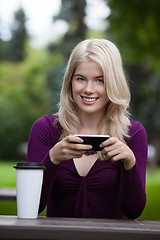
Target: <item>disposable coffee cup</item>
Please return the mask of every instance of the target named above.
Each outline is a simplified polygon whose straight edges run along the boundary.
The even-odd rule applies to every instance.
[[[38,217],[38,212],[40,200],[42,186],[44,169],[46,169],[45,168],[42,163],[28,162],[25,162],[21,163],[17,163],[17,165],[13,167],[16,168],[16,184],[17,204],[17,217],[20,218],[26,218],[33,219]]]

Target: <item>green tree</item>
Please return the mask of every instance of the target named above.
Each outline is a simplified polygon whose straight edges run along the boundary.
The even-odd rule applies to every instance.
[[[50,87],[51,91],[50,103],[52,107],[51,107],[53,111],[57,111],[57,104],[59,101],[59,94],[63,78],[64,70],[67,61],[71,51],[76,44],[80,41],[84,39],[85,39],[87,29],[84,19],[85,21],[85,13],[86,1],[84,0],[62,0],[61,9],[59,14],[53,19],[54,21],[63,20],[67,23],[69,27],[67,32],[56,42],[49,45],[48,48],[50,54],[54,56],[54,59],[57,58],[54,67],[50,67],[48,70],[47,75],[47,81]]]
[[[106,0],[107,3],[111,10],[111,13],[107,20],[109,21],[110,26],[109,33],[111,33],[111,37],[123,50],[125,58],[128,62],[135,63],[139,63],[144,62],[148,65],[153,67],[156,59],[159,63],[160,47],[156,44],[160,41],[159,28],[159,23],[160,17],[159,13],[160,3],[158,0],[143,0],[139,1],[131,0],[130,1],[124,0]]]
[[[140,120],[146,128],[148,134],[149,142],[153,144],[157,149],[157,153],[159,152],[160,134],[160,103],[159,99],[160,87],[160,72],[159,68],[160,60],[159,58],[160,54],[159,42],[160,38],[160,31],[159,27],[160,15],[159,16],[160,2],[157,0],[146,0],[138,1],[133,0],[129,1],[125,0],[105,0],[111,10],[111,13],[107,20],[109,24],[109,28],[107,30],[107,36],[120,48],[125,64],[126,69],[131,84],[132,100],[131,104],[132,108],[132,112],[136,119]]]
[[[55,22],[57,20],[63,20],[68,23],[69,28],[67,32],[63,37],[61,42],[58,47],[65,53],[65,57],[68,59],[71,50],[75,45],[75,44],[84,39],[85,39],[86,33],[87,28],[85,22],[85,16],[86,0],[62,0],[62,3],[60,13],[54,18]]]
[[[19,10],[15,12],[15,15],[13,24],[11,32],[12,32],[12,38],[10,41],[10,45],[9,52],[10,50],[10,55],[9,59],[12,61],[23,61],[25,57],[25,46],[27,37],[27,33],[25,25],[26,19],[25,13],[23,9],[21,7]]]
[[[25,49],[28,37],[26,28],[25,23],[26,25],[26,18],[24,10],[21,8],[17,10],[14,15],[14,20],[11,27],[10,32],[11,30],[11,39],[7,41],[5,41],[0,38],[0,61],[6,61],[19,62],[24,60],[26,53],[25,54]]]
[[[9,43],[4,41],[1,39],[0,40],[0,62],[1,62],[8,59],[9,58],[8,54],[9,54],[8,48],[9,50]]]
[[[48,88],[45,79],[45,75],[46,67],[48,67],[47,57],[43,49],[36,49],[28,48],[28,55],[25,61],[19,63],[5,62],[0,64],[0,159],[12,159],[20,157],[17,150],[19,145],[24,142],[27,142],[32,125],[36,119],[49,112],[48,101]]]

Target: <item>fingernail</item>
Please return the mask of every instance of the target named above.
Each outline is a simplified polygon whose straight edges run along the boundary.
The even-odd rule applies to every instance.
[[[100,143],[99,147],[102,148],[103,147]]]
[[[82,138],[81,140],[82,144],[84,141]]]
[[[90,146],[90,149],[92,149],[92,146]]]

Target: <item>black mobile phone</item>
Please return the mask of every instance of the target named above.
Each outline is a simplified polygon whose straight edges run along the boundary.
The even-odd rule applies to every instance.
[[[91,145],[92,147],[91,151],[100,151],[104,148],[99,147],[100,144],[106,140],[110,138],[110,136],[108,135],[89,135],[75,134],[74,136],[80,137],[84,141],[83,144]]]

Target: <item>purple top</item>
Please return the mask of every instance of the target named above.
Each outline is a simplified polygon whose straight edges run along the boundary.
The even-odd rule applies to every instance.
[[[47,216],[52,217],[68,217],[101,218],[112,218],[134,219],[140,216],[145,206],[146,201],[145,186],[146,167],[147,157],[147,136],[144,127],[138,122],[132,119],[129,133],[131,137],[126,141],[128,146],[131,148],[135,155],[136,159],[136,163],[131,170],[125,170],[121,161],[114,162],[97,160],[85,177],[81,177],[78,173],[72,159],[63,162],[58,166],[53,164],[50,159],[49,154],[50,149],[59,141],[60,133],[60,129],[57,125],[53,125],[56,115],[46,115],[36,121],[32,127],[29,139],[27,161],[30,162],[43,162],[46,168],[44,176],[39,212],[43,211],[47,204]]]

